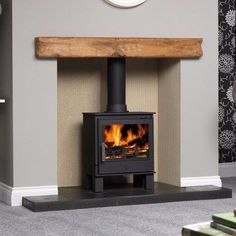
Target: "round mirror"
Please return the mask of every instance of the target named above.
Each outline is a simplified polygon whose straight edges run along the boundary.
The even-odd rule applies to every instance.
[[[124,8],[128,8],[137,6],[145,2],[147,0],[105,0],[105,1],[114,6]]]

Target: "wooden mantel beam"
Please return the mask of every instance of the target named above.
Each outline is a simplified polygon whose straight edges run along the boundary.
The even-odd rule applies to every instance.
[[[201,48],[202,38],[96,38],[90,37],[86,38],[82,37],[37,37],[35,40],[35,52],[37,58],[103,58],[116,57],[139,58],[197,58],[203,56],[202,46]]]

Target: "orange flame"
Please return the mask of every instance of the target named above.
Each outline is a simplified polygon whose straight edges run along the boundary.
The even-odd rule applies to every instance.
[[[119,124],[116,124],[112,125],[110,130],[105,129],[104,131],[105,137],[104,142],[107,142],[114,143],[114,146],[120,146],[120,141],[122,136],[121,132],[121,128],[122,130],[123,125]]]
[[[139,138],[142,138],[146,133],[147,135],[147,126],[144,126],[144,128],[141,124],[137,124],[137,132],[133,133],[132,129],[127,130],[127,134],[124,138],[122,135],[122,128],[124,128],[124,125],[122,124],[114,124],[110,126],[108,127],[110,128],[105,128],[104,131],[104,142],[112,144],[113,148],[115,146],[126,146],[130,145],[131,142],[133,147],[134,146],[136,145],[135,141],[133,144],[132,142]],[[148,144],[146,144],[144,145],[148,147]]]

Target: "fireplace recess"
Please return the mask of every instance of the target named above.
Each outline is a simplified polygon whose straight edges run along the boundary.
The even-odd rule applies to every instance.
[[[148,190],[153,190],[154,159],[153,156],[153,112],[127,112],[125,77],[126,71],[124,58],[109,58],[107,61],[107,108],[106,112],[96,113],[83,113],[83,164],[85,168],[85,175],[84,182],[86,187],[91,189],[95,192],[103,192],[103,181],[104,177],[132,174],[134,177],[134,187],[143,187]]]
[[[84,113],[83,158],[86,185],[93,189],[96,193],[103,190],[103,177],[122,174],[134,174],[134,185],[143,185],[148,189],[150,181],[153,177],[153,113],[143,112],[127,112],[127,107],[125,103],[125,58],[149,58],[176,59],[199,58],[203,55],[202,44],[203,38],[135,38],[99,37],[35,37],[35,56],[40,59],[77,58],[108,58],[108,102],[106,112],[102,113]],[[129,145],[133,143],[123,144],[127,139],[129,129],[134,136],[145,131],[145,136],[142,135],[136,144],[138,144],[136,149]],[[122,134],[119,147],[116,146],[117,142],[113,136],[113,141],[106,140],[111,138],[110,131],[119,128],[116,134]],[[146,142],[148,140],[148,148],[142,147],[142,142]],[[110,136],[103,137],[108,132]],[[103,168],[107,170],[102,173]],[[112,170],[111,166],[115,166]]]

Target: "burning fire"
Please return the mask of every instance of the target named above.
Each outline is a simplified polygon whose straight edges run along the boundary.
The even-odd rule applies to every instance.
[[[130,125],[130,126],[122,124],[111,124],[113,125],[106,126],[104,130],[104,143],[108,145],[110,147],[116,147],[120,146],[132,148],[136,146],[138,146],[143,149],[147,149],[148,147],[147,137],[148,133],[148,125],[136,124],[138,125]]]

